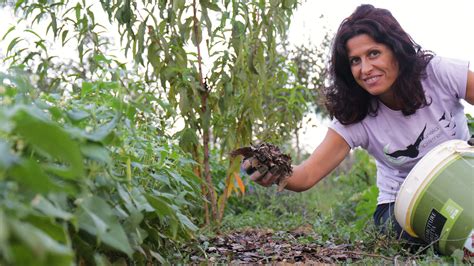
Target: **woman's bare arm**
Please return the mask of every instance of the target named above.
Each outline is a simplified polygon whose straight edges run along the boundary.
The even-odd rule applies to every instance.
[[[346,141],[337,133],[333,129],[329,129],[322,143],[317,147],[309,158],[299,165],[293,167],[293,174],[288,178],[288,182],[285,188],[294,191],[303,191],[312,187],[339,165],[349,152],[350,148]],[[273,184],[277,177],[268,174],[264,178],[260,178],[260,173],[256,172],[249,177],[253,180],[263,186],[269,186]]]
[[[472,71],[468,71],[468,75],[466,91],[466,95],[465,100],[472,105],[474,105],[474,72]]]

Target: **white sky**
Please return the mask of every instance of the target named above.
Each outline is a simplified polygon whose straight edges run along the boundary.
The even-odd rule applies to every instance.
[[[352,13],[356,7],[363,3],[371,4],[376,7],[385,8],[391,11],[394,16],[405,30],[418,43],[425,49],[433,50],[437,55],[468,60],[474,63],[474,0],[431,1],[425,0],[368,0],[364,1],[348,0],[307,0],[296,11],[292,20],[290,28],[289,39],[294,43],[303,43],[309,40],[314,43],[318,43],[324,32],[323,26],[335,33],[341,21]],[[323,13],[324,17],[320,18]]]
[[[405,30],[423,49],[430,50],[441,56],[471,61],[470,68],[474,70],[474,0],[452,0],[448,1],[442,0],[437,1],[419,0],[368,0],[364,1],[350,0],[306,0],[295,13],[290,26],[289,37],[290,43],[297,45],[310,42],[316,45],[319,44],[327,29],[335,34],[341,21],[352,13],[357,6],[364,3],[387,9],[391,12]],[[300,135],[300,140],[303,145],[303,149],[310,153],[321,142],[327,130],[328,121],[322,121],[312,114],[311,120]],[[465,111],[474,116],[474,106],[465,103]]]

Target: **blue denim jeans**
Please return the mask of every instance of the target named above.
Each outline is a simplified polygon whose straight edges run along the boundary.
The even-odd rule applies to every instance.
[[[395,202],[382,204],[377,205],[376,209],[373,216],[375,224],[380,230],[383,234],[396,237],[397,239],[406,240],[407,244],[414,248],[426,245],[426,243],[421,239],[410,236],[406,231],[404,231],[395,218],[394,212],[394,208]]]

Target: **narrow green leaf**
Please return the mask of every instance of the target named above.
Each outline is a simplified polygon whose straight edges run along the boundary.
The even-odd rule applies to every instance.
[[[87,8],[87,12],[91,20],[91,24],[95,24],[95,16],[93,12],[91,10],[91,6]]]
[[[33,30],[31,29],[27,29],[24,31],[30,33],[34,35],[39,39],[41,40],[43,39],[40,34],[39,34]]]
[[[205,21],[204,25],[205,23],[207,30],[208,37],[209,36],[213,37],[212,28],[212,23],[210,19],[208,14],[207,9],[203,9],[202,12],[201,21],[203,20]]]
[[[58,29],[57,24],[57,20],[55,12],[51,12],[51,24],[54,35],[54,39],[55,38],[57,37]]]
[[[9,44],[9,45],[7,49],[7,56],[11,51],[19,42],[23,40],[24,39],[20,39],[20,37],[15,37]]]
[[[166,263],[167,261],[163,258],[165,257],[161,256],[158,252],[155,252],[151,250],[149,250],[150,253],[152,257],[158,260],[158,262],[159,262],[164,265],[168,263]]]
[[[197,27],[193,27],[192,34],[192,41],[195,46],[198,46],[202,41],[202,30],[200,26],[200,25],[195,26]]]
[[[20,6],[26,1],[24,0],[17,0],[15,4],[15,11],[17,11]]]
[[[17,26],[11,26],[3,36],[1,40],[4,41],[8,34],[13,31],[16,27]]]
[[[38,52],[29,52],[31,53],[27,53],[29,54],[24,58],[23,63],[29,63],[30,59],[31,61],[35,55],[40,55],[40,53]]]
[[[200,4],[204,7],[212,10],[217,12],[221,12],[221,10],[217,4],[213,2],[211,1],[213,0],[200,0]]]
[[[61,35],[62,41],[62,42],[63,47],[66,43],[66,39],[69,31],[68,30],[64,30]]]
[[[81,17],[81,13],[82,7],[80,3],[77,3],[75,7],[75,11],[76,19],[77,23],[79,23]]]
[[[142,55],[144,51],[145,47],[144,42],[145,42],[144,38],[146,26],[146,21],[141,23],[138,29],[136,37],[136,43],[137,49],[135,57],[135,60],[140,63],[143,64],[143,57]]]

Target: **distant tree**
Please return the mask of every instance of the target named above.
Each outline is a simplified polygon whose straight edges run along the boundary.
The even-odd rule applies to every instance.
[[[328,61],[330,38],[329,34],[326,34],[321,44],[317,45],[309,44],[310,45],[303,44],[293,48],[287,53],[295,69],[294,77],[296,78],[296,83],[305,88],[303,96],[305,101],[308,103],[308,107],[303,115],[306,115],[311,112],[317,113],[323,117],[327,117],[327,112],[324,106],[321,95],[321,89],[325,86],[324,81],[325,82],[327,73],[326,68]],[[299,139],[301,129],[305,127],[303,120],[297,115],[294,120],[298,122],[297,127],[294,127],[294,135],[296,150],[295,154],[296,156],[295,161],[299,162],[302,158],[301,149],[301,145]]]

